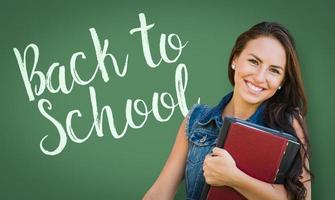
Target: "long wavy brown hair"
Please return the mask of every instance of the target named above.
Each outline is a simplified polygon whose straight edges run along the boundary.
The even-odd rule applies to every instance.
[[[237,39],[231,53],[228,65],[228,76],[232,85],[234,85],[234,75],[235,71],[231,68],[232,60],[241,53],[249,41],[262,36],[274,38],[280,42],[284,48],[286,53],[286,63],[284,81],[281,87],[272,97],[267,100],[264,119],[266,126],[290,133],[297,137],[301,144],[301,142],[297,136],[293,127],[293,119],[296,119],[302,128],[305,140],[304,145],[301,145],[301,153],[297,155],[288,173],[285,178],[284,185],[290,197],[300,200],[305,199],[307,192],[301,180],[303,169],[304,167],[308,173],[312,175],[311,172],[306,164],[306,159],[310,160],[310,145],[309,138],[305,121],[305,117],[307,113],[307,100],[305,95],[299,62],[293,38],[286,28],[280,24],[273,22],[262,22],[255,25],[245,32],[240,35]]]

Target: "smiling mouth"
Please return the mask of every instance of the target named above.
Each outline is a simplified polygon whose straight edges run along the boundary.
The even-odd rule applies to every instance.
[[[250,89],[248,90],[255,94],[259,94],[260,92],[264,90],[264,88],[260,87],[257,86],[248,81],[245,80],[245,82],[248,88]]]

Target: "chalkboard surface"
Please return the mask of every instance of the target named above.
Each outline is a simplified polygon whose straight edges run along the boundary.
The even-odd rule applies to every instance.
[[[173,144],[180,123],[190,107],[198,102],[214,105],[231,89],[226,72],[229,53],[237,36],[251,26],[262,21],[276,21],[285,25],[294,36],[302,66],[302,71],[309,102],[308,125],[311,138],[313,156],[311,167],[316,177],[313,183],[313,199],[330,199],[334,189],[332,168],[335,163],[334,146],[333,116],[335,103],[334,82],[334,54],[335,17],[333,3],[323,0],[309,3],[301,1],[169,1],[18,1],[1,1],[0,12],[1,30],[0,34],[1,78],[1,105],[0,174],[0,199],[140,199],[157,177],[165,162]],[[175,199],[185,199],[185,185],[181,183]]]

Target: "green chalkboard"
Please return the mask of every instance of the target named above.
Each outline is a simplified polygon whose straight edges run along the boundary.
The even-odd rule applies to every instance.
[[[172,147],[179,125],[189,108],[199,101],[213,106],[231,89],[226,72],[229,53],[236,38],[241,32],[260,21],[276,21],[285,25],[292,33],[296,41],[309,103],[308,123],[313,155],[311,167],[315,175],[312,193],[314,199],[330,199],[334,193],[333,174],[335,133],[332,129],[335,97],[334,87],[335,23],[334,4],[325,0],[311,2],[299,1],[147,1],[14,1],[1,1],[0,12],[1,99],[0,182],[0,199],[140,199],[158,176]],[[175,199],[185,199],[185,185],[181,183]]]

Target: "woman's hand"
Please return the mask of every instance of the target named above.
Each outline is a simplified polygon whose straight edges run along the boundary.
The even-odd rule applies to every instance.
[[[207,155],[204,161],[203,167],[204,175],[205,179],[207,183],[213,186],[222,186],[226,185],[229,186],[233,186],[236,181],[239,170],[236,166],[236,164],[232,156],[225,150],[221,148],[215,147],[212,153]]]

